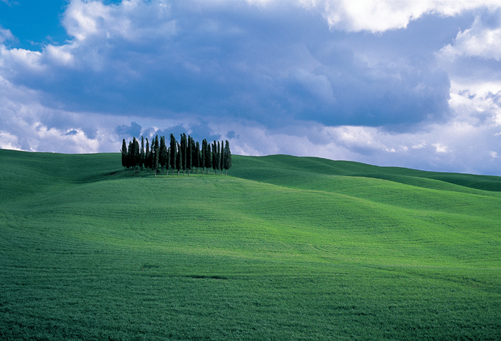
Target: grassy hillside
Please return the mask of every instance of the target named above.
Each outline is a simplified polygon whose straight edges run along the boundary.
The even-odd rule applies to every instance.
[[[456,339],[492,340],[501,339],[501,222],[501,178],[456,174],[434,173],[397,168],[383,168],[356,163],[286,156],[250,157],[234,156],[230,175],[154,176],[147,172],[136,174],[120,169],[120,154],[74,155],[28,153],[0,150],[0,340],[238,340],[293,340]]]

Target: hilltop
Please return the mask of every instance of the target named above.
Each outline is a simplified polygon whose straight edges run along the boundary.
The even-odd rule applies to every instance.
[[[280,155],[261,157],[233,156],[233,165],[227,175],[204,174],[157,176],[147,172],[123,171],[118,154],[68,155],[0,150],[0,319],[0,339],[164,340],[169,339],[292,339],[310,340],[343,339],[460,339],[492,340],[500,338],[501,278],[499,252],[501,245],[501,177],[427,172],[409,169],[373,166],[360,163]]]

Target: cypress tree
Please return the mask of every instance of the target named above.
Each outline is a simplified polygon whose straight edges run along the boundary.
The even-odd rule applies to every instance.
[[[130,167],[133,168],[135,167],[135,139],[134,137],[130,144],[129,152],[130,156]]]
[[[225,142],[221,141],[221,145],[220,154],[219,153],[220,157],[220,168],[221,174],[222,174],[224,163],[224,143]]]
[[[154,153],[153,166],[155,173],[155,177],[158,171],[159,163],[160,146],[159,145],[158,135],[156,135],[155,138]]]
[[[143,170],[144,164],[145,153],[144,148],[144,138],[145,137],[141,136],[141,142],[140,159],[140,166],[141,170]]]
[[[153,170],[153,164],[152,159],[153,161],[155,151],[154,148],[154,138],[152,138],[150,149],[150,151],[149,156],[147,161],[148,167],[151,170],[149,171]]]
[[[181,137],[180,146],[182,158],[181,159],[181,167],[184,172],[186,169],[186,159],[187,143],[186,134],[182,132]]]
[[[148,161],[148,169],[149,167],[151,171],[152,170],[154,169],[154,165],[153,161],[155,157],[155,138],[153,137],[151,142],[150,151],[149,157],[147,163]]]
[[[216,170],[220,170],[220,154],[221,150],[219,140],[217,143],[216,163]]]
[[[225,170],[225,175],[227,175],[227,170],[231,168],[232,164],[230,147],[229,144],[228,140],[226,140],[226,142],[224,150],[224,163],[223,167]]]
[[[168,169],[168,153],[165,141],[165,137],[163,135],[160,139],[160,149],[159,162],[162,169],[162,175],[163,173],[163,169],[166,165]]]
[[[179,173],[182,168],[182,159],[183,153],[179,143],[177,145],[178,154],[176,160],[177,175],[179,175]]]
[[[130,141],[128,146],[127,163],[127,168],[128,168],[132,167],[133,163],[133,141]]]
[[[218,154],[217,143],[218,142],[214,141],[213,146],[213,168],[215,173],[217,174],[218,164]]]
[[[121,147],[122,161],[122,165],[125,169],[127,166],[127,147],[125,139],[123,139],[122,148]]]
[[[152,139],[150,148],[150,152],[148,160],[148,164],[150,171],[153,170],[154,170],[154,163],[153,161],[155,157],[155,139],[153,136]]]
[[[170,134],[170,164],[173,170],[176,169],[177,161],[176,163],[177,153],[177,143],[173,134]]]
[[[183,147],[184,145],[183,154],[183,169],[184,173],[186,173],[188,160],[188,142],[186,134],[183,133]]]
[[[149,168],[155,172],[155,177],[161,167],[161,172],[163,175],[163,167],[166,167],[166,174],[169,175],[169,168],[177,169],[177,175],[182,170],[186,172],[190,175],[190,171],[198,173],[200,167],[208,175],[208,171],[211,167],[216,175],[220,171],[222,175],[225,169],[225,176],[232,165],[232,161],[230,148],[228,140],[222,141],[214,140],[211,144],[205,139],[200,143],[195,141],[192,137],[183,133],[179,144],[176,140],[173,134],[170,134],[170,147],[167,146],[165,136],[160,137],[157,135],[152,139],[151,148],[148,138],[146,138],[146,150],[144,142],[145,137],[141,136],[141,144],[135,137],[129,142],[128,147],[125,139],[122,140],[122,146],[121,150],[122,160],[122,166],[125,168]]]
[[[206,163],[207,147],[207,142],[205,138],[202,142],[201,151],[201,155],[200,164],[203,170],[204,171],[206,167]]]
[[[139,167],[140,163],[140,152],[139,143],[138,141],[134,136],[133,141],[133,166],[134,168]]]
[[[169,171],[170,157],[170,148],[167,148],[167,160],[166,169],[167,175],[169,175]]]
[[[206,169],[206,174],[208,174],[208,170],[212,167],[212,160],[211,147],[210,142],[209,144],[206,140],[206,165],[205,163]]]
[[[193,154],[192,156],[193,150],[192,146],[193,144],[193,139],[190,137],[192,136],[188,136],[187,142],[186,157],[186,166],[188,173],[188,177],[190,173],[190,171],[192,168]]]
[[[146,138],[146,150],[144,160],[144,164],[146,168],[150,168],[148,161],[150,157],[150,150],[148,138]]]
[[[150,171],[154,169],[153,165],[153,161],[155,153],[155,141],[153,136],[152,139],[150,147],[150,151],[149,156],[147,161],[148,167]]]
[[[198,174],[200,166],[200,145],[198,141],[197,141],[195,145],[194,155],[194,159],[193,161],[194,165],[197,169],[197,174]]]
[[[217,161],[216,153],[217,151],[217,145],[215,140],[214,139],[212,146],[212,166],[214,173],[216,173]]]

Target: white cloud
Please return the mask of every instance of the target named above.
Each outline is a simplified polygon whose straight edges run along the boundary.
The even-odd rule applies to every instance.
[[[408,1],[396,0],[298,0],[306,7],[319,10],[325,17],[332,28],[340,28],[349,31],[360,31],[365,30],[373,32],[383,32],[387,30],[405,28],[410,22],[419,18],[426,14],[432,13],[444,16],[453,16],[458,14],[463,11],[481,7],[486,7],[495,8],[500,6],[499,0],[458,1],[444,0]]]
[[[236,6],[243,2],[259,8],[278,8],[282,6],[292,6],[301,7],[318,12],[323,16],[330,27],[355,32],[361,31],[382,32],[389,30],[405,28],[410,22],[428,14],[434,14],[442,16],[455,16],[464,11],[485,7],[492,10],[501,6],[498,0],[456,0],[431,0],[413,1],[391,0],[295,0],[288,1],[282,0],[186,0],[184,5],[199,10],[204,9]],[[137,10],[144,1],[140,0],[124,0],[121,6],[103,6],[99,1],[92,1],[72,0],[65,21],[74,36],[82,40],[89,34],[94,34],[99,31],[100,21],[115,21],[114,29],[110,29],[107,33],[120,32],[126,36],[125,32],[130,32],[130,23],[116,20],[118,12],[125,13],[131,13]],[[150,2],[160,17],[170,13],[171,3],[166,0],[158,0]],[[82,11],[84,5],[86,10]]]
[[[47,108],[41,102],[43,95],[36,91],[20,86],[16,86],[0,76],[0,148],[34,151],[74,153],[88,153],[109,150],[118,150],[118,142],[113,135],[114,124],[118,119],[104,116],[86,113],[79,114]],[[107,121],[113,122],[112,128],[106,126]],[[90,133],[94,125],[98,125],[94,133]]]
[[[499,17],[501,10],[497,10],[477,15],[471,27],[459,32],[453,42],[447,45],[437,52],[438,61],[440,66],[447,71],[451,80],[451,98],[448,104],[463,116],[478,121],[487,117],[493,122],[501,123],[501,114],[497,97],[501,92],[501,44],[501,21]]]
[[[465,148],[462,153],[469,149],[477,148],[479,155],[488,156],[493,155],[481,141],[488,141],[494,146],[499,146],[499,139],[494,138],[501,125],[501,83],[500,79],[501,61],[501,22],[499,18],[501,10],[493,11],[477,15],[471,27],[459,32],[454,41],[441,49],[437,54],[439,65],[448,72],[451,82],[449,106],[456,116],[454,130],[464,141],[461,148],[451,147],[456,151]],[[496,158],[487,158],[482,162],[489,163]]]
[[[423,141],[420,143],[412,145],[412,147],[410,148],[415,149],[421,149],[425,147],[426,147],[427,143],[426,145],[426,141]]]
[[[88,138],[82,130],[78,129],[71,130],[71,135],[66,131],[62,131],[56,128],[49,128],[38,121],[33,126],[29,127],[31,134],[30,145],[33,151],[50,151],[54,146],[65,145],[65,152],[74,153],[95,153],[100,151],[100,141],[103,137],[100,137],[93,139]]]
[[[170,4],[164,0],[158,0],[147,2],[140,0],[125,0],[116,5],[106,5],[99,1],[92,1],[72,0],[64,14],[63,24],[69,35],[75,37],[78,42],[82,42],[88,39],[94,38],[103,39],[114,39],[121,38],[130,41],[139,42],[145,37],[151,38],[161,36],[163,37],[175,34],[176,30],[175,20],[169,20],[170,14]]]
[[[18,142],[18,138],[14,135],[13,135],[8,132],[4,132],[0,131],[0,149],[1,149],[22,150]]]
[[[14,48],[10,49],[6,48],[5,45],[0,45],[0,67],[5,67],[13,71],[30,70],[28,71],[41,72],[47,68],[41,62],[42,57],[42,53],[37,51],[33,51],[22,49],[18,49]]]
[[[8,40],[14,40],[15,38],[9,29],[5,29],[1,27],[0,28],[0,44],[1,44]]]
[[[476,96],[485,97],[491,94],[498,94],[501,90],[501,81],[494,81],[486,80],[481,77],[467,77],[463,78],[459,77],[452,77],[454,78],[451,82],[451,89],[452,103],[459,99],[456,94],[466,92],[471,96]]]
[[[431,145],[435,147],[436,154],[437,153],[446,153],[450,152],[449,147],[440,143],[436,143]]]
[[[340,127],[335,127],[325,128],[327,133],[331,135],[337,144],[341,145],[349,149],[359,150],[363,149],[380,150],[390,149],[377,139],[378,129],[369,127],[357,126],[342,126]]]
[[[501,60],[501,22],[498,27],[486,27],[482,21],[481,17],[477,16],[471,28],[459,32],[453,44],[450,44],[443,48],[440,52],[443,58],[453,60],[459,57],[477,57],[485,59]]]
[[[48,45],[45,49],[45,53],[48,58],[52,61],[60,65],[67,66],[73,66],[75,58],[71,52],[72,46],[70,45],[58,46]]]
[[[494,87],[488,87],[480,89],[475,87],[462,85],[453,82],[453,86],[451,90],[451,97],[449,104],[456,114],[463,122],[467,122],[471,125],[487,125],[491,127],[501,126],[501,110],[499,98],[501,95],[501,88],[495,96],[492,91]]]

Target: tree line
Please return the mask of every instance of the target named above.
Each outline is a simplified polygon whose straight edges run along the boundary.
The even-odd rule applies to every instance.
[[[211,167],[214,173],[222,172],[224,169],[227,176],[227,170],[232,167],[231,154],[228,140],[219,142],[215,140],[211,143],[204,139],[201,144],[197,142],[190,136],[182,133],[179,143],[171,133],[168,147],[164,136],[159,137],[157,134],[151,141],[141,135],[141,143],[135,137],[127,144],[124,138],[121,149],[122,157],[122,164],[123,168],[142,169],[146,168],[154,171],[156,176],[157,172],[166,170],[168,176],[170,168],[173,173],[177,170],[178,176],[181,170],[189,175],[192,170],[196,169],[197,173],[201,169],[207,173]]]

